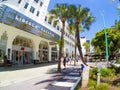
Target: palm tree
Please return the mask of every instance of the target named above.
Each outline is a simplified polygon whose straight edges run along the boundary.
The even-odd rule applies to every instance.
[[[120,31],[120,19],[119,21],[115,20],[115,26],[114,27],[118,30]]]
[[[86,43],[83,43],[83,47],[84,46],[86,50],[86,54],[88,54],[90,50],[90,44],[88,42],[84,42]]]
[[[52,14],[49,19],[50,21],[55,20],[53,21],[55,25],[56,24],[58,24],[56,23],[60,20],[62,22],[62,26],[61,37],[59,41],[59,54],[58,67],[58,72],[61,72],[61,58],[63,54],[62,52],[64,51],[62,50],[64,46],[64,37],[65,27],[65,23],[67,18],[69,14],[67,6],[67,4],[63,4],[65,3],[61,4],[56,4],[55,8],[54,8],[48,12],[51,14]],[[57,20],[56,21],[56,19],[57,19]]]
[[[78,50],[80,54],[82,62],[86,65],[87,65],[85,61],[84,62],[83,54],[81,48],[80,36],[79,29],[81,30],[81,28],[84,29],[90,30],[89,29],[90,26],[94,20],[94,17],[90,14],[90,10],[87,8],[82,8],[80,7],[82,6],[78,5],[75,10],[73,14],[71,15],[74,15],[70,17],[72,17],[70,21],[70,25],[71,23],[75,23],[74,24],[76,28],[76,32],[75,30],[76,34],[77,44]]]

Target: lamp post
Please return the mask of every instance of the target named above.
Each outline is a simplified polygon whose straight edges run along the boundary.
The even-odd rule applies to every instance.
[[[117,7],[118,11],[118,15],[120,18],[120,0],[119,1],[119,3]]]
[[[105,14],[101,13],[103,19],[104,29],[105,38],[106,48],[106,59],[108,63],[108,56],[109,58],[108,53],[108,43],[106,30],[106,26],[105,22],[104,15]]]

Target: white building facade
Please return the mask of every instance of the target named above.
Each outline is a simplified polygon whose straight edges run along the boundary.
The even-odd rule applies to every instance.
[[[81,47],[83,55],[83,57],[86,53],[86,50],[84,46],[83,45],[87,40],[86,41],[86,37],[81,37],[80,39],[81,43]],[[79,52],[77,48],[77,55],[79,55]]]
[[[46,18],[47,10],[50,0],[6,0],[4,1],[0,0],[1,1],[0,4],[0,59],[2,59],[4,55],[7,55],[8,59],[9,60],[14,64],[30,64],[36,62],[40,63],[45,62],[56,62],[54,61],[58,60],[59,54],[59,46],[55,43],[60,39],[61,31],[61,27],[59,26],[53,27],[53,25],[47,22],[49,21]],[[71,56],[74,54],[75,40],[74,35],[69,35],[69,34],[66,26],[64,38],[65,38],[64,50],[63,51],[65,56]]]

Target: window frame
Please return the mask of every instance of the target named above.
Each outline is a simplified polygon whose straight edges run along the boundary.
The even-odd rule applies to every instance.
[[[35,9],[32,5],[29,11],[32,13],[36,12],[35,11]]]

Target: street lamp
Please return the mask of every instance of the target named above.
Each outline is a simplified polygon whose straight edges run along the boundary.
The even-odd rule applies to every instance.
[[[103,19],[104,29],[105,38],[106,48],[106,59],[108,63],[108,56],[109,58],[108,53],[108,43],[106,30],[106,26],[105,22],[104,15],[105,14],[101,13]]]

